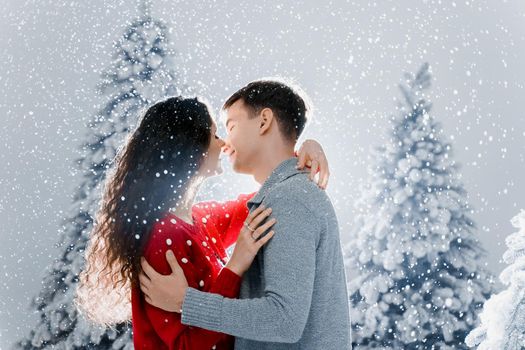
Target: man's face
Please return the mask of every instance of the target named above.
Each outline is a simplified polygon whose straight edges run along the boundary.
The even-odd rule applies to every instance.
[[[251,174],[253,170],[253,165],[257,160],[257,154],[259,139],[260,141],[259,133],[260,117],[250,118],[251,110],[245,106],[243,100],[238,100],[227,109],[225,121],[227,135],[223,149],[232,164],[233,170],[238,173]]]

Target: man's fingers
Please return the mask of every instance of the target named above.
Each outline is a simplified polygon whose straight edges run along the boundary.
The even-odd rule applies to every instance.
[[[155,306],[153,303],[153,302],[149,296],[145,295],[145,298],[146,302],[153,306]]]
[[[156,270],[153,269],[146,259],[142,257],[141,259],[141,263],[142,269],[145,275],[151,280],[151,279],[156,277],[159,275]]]
[[[182,269],[177,261],[177,260],[172,250],[168,250],[165,255],[168,263],[171,269],[172,273],[177,273],[181,271]]]
[[[147,276],[142,273],[140,275],[139,273],[139,278],[141,289],[143,292],[150,288],[151,282]]]

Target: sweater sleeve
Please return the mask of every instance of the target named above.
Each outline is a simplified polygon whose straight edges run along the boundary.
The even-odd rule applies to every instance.
[[[193,210],[201,216],[206,218],[207,224],[215,226],[225,248],[229,247],[236,242],[239,233],[249,213],[246,203],[256,194],[256,192],[249,194],[240,194],[237,199],[224,202],[210,201],[197,203],[193,206]]]
[[[281,196],[277,199],[272,200],[269,193],[266,199],[269,207],[273,209],[272,216],[278,220],[273,229],[276,235],[262,248],[264,276],[253,276],[253,278],[263,278],[265,287],[263,297],[252,299],[231,299],[189,288],[183,304],[182,320],[183,324],[192,325],[257,341],[287,343],[297,342],[301,337],[306,324],[311,304],[316,266],[316,254],[317,238],[320,231],[320,224],[315,214],[304,205],[288,196]]]
[[[155,242],[145,253],[145,257],[153,268],[162,274],[170,274],[171,270],[165,258],[165,253],[168,249],[172,249],[186,276],[189,286],[203,290],[224,297],[237,298],[240,288],[241,278],[229,269],[223,268],[215,279],[207,280],[202,277],[197,266],[200,257],[191,256],[183,240],[176,242],[169,247],[165,242]],[[145,312],[152,327],[164,344],[170,349],[208,349],[225,338],[224,334],[182,324],[180,314],[165,311],[144,302]],[[206,281],[202,288],[202,281]]]

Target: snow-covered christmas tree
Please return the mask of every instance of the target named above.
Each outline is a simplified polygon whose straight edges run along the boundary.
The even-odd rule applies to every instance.
[[[494,295],[486,302],[480,315],[481,325],[470,333],[466,339],[467,345],[473,347],[478,346],[477,350],[521,350],[525,349],[525,210],[521,210],[521,212],[511,220],[512,225],[519,230],[507,237],[505,241],[508,249],[503,256],[504,263],[510,264],[502,271],[499,277],[501,282],[508,287],[499,293]]]
[[[406,85],[400,85],[404,100],[399,103],[397,116],[391,117],[392,127],[387,144],[376,151],[376,162],[370,169],[371,183],[363,189],[363,193],[356,206],[356,230],[345,249],[347,268],[358,275],[349,282],[353,343],[355,349],[465,349],[464,338],[476,325],[478,311],[492,290],[492,278],[486,271],[480,259],[485,253],[476,238],[476,226],[469,216],[472,211],[468,204],[452,154],[451,145],[444,141],[442,128],[429,113],[432,106],[422,97],[432,78],[426,63],[415,76],[406,75]]]
[[[81,174],[81,183],[76,192],[69,216],[64,221],[61,236],[60,246],[63,250],[62,255],[54,261],[42,283],[42,289],[31,305],[40,313],[39,322],[25,339],[21,340],[14,346],[18,349],[133,349],[130,324],[125,323],[109,329],[91,325],[78,312],[73,302],[79,275],[85,263],[84,252],[95,214],[99,206],[102,185],[109,165],[128,132],[137,122],[140,112],[149,104],[167,96],[181,94],[175,86],[182,86],[172,68],[173,51],[170,47],[167,27],[161,22],[150,17],[147,2],[142,2],[142,15],[128,27],[120,40],[115,43],[114,61],[102,74],[100,90],[106,101],[90,123],[85,143],[82,147],[82,158],[78,160]]]

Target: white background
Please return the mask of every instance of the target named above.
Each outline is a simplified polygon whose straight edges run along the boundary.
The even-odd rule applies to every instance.
[[[488,268],[497,274],[504,267],[499,261],[504,249],[503,239],[513,231],[509,221],[525,204],[525,116],[523,110],[525,74],[525,2],[521,1],[353,1],[248,1],[158,1],[153,2],[152,15],[168,23],[172,29],[171,38],[178,55],[176,62],[182,76],[218,109],[223,99],[249,81],[261,77],[279,75],[292,78],[308,92],[316,106],[315,116],[304,136],[317,139],[324,145],[331,164],[332,176],[328,191],[337,209],[343,240],[347,240],[352,229],[353,207],[359,184],[366,180],[366,168],[371,147],[384,143],[388,117],[394,109],[394,99],[400,96],[397,86],[404,72],[415,72],[425,60],[430,63],[434,77],[432,90],[433,114],[444,126],[445,134],[452,138],[456,158],[462,165],[461,172],[473,206],[480,239],[488,252]],[[40,1],[2,0],[0,8],[0,348],[4,348],[28,332],[37,319],[29,308],[30,299],[38,293],[46,268],[59,253],[55,247],[62,218],[72,200],[71,196],[80,179],[73,164],[88,122],[101,102],[95,91],[100,71],[111,61],[112,43],[138,14],[136,3],[129,1]],[[211,182],[202,197],[226,198],[258,188],[252,179],[237,175],[225,164],[225,177]]]

